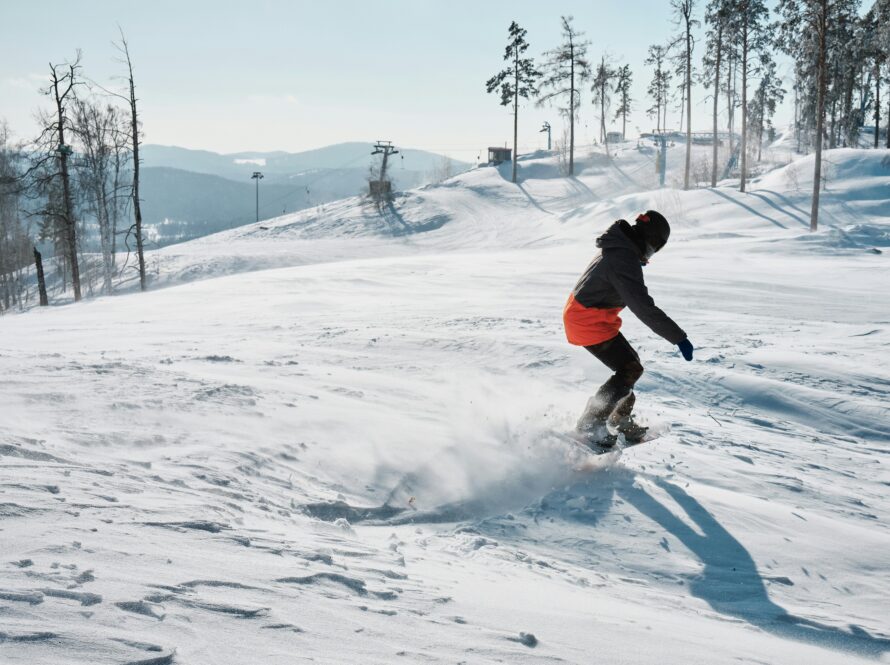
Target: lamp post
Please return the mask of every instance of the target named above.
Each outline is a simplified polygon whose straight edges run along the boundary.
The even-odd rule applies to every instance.
[[[258,206],[259,201],[258,196],[258,190],[259,180],[264,177],[262,173],[258,171],[252,173],[251,179],[254,179],[256,182],[256,220],[258,223],[259,219]]]
[[[551,152],[551,124],[546,120],[543,124],[542,128],[539,133],[547,132],[547,150]]]

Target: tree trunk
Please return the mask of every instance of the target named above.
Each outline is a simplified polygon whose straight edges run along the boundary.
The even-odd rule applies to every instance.
[[[816,134],[814,178],[810,230],[815,231],[818,227],[819,200],[821,185],[821,164],[825,106],[826,78],[826,43],[828,0],[820,0],[820,13],[818,17],[818,37],[819,41],[818,64],[817,102],[816,117]]]
[[[880,72],[880,62],[876,62],[875,70],[876,74],[876,82],[875,87],[876,93],[875,110],[874,114],[875,126],[874,147],[876,150],[879,146],[880,122],[880,89],[881,85]]]
[[[569,174],[571,177],[574,173],[574,124],[575,80],[574,73],[575,61],[573,44],[570,48],[571,63],[570,70],[570,135],[569,158]]]
[[[81,288],[77,249],[76,221],[73,212],[73,205],[70,188],[70,180],[68,168],[68,153],[69,147],[65,144],[64,135],[64,113],[61,100],[57,95],[58,127],[59,145],[58,149],[59,153],[61,175],[63,184],[63,193],[65,212],[66,236],[66,246],[71,266],[71,271],[75,302],[81,301]]]
[[[605,82],[601,82],[600,95],[601,119],[600,127],[601,135],[601,142],[606,143],[606,134],[605,111]]]
[[[719,91],[719,83],[722,47],[722,23],[718,28],[715,68],[714,96],[713,105],[713,129],[712,152],[712,165],[711,186],[716,187],[717,180],[718,146],[718,113]]]
[[[691,145],[692,141],[691,124],[691,48],[691,35],[690,16],[686,15],[686,22],[686,113],[687,139],[685,163],[684,189],[689,190],[689,180],[691,164]]]
[[[681,133],[683,130],[685,114],[685,106],[686,96],[685,81],[681,87],[681,92],[680,109],[681,113],[678,125],[678,129]]]
[[[735,64],[733,55],[730,53],[727,60],[726,85],[727,120],[728,140],[728,147],[731,155],[734,148],[733,128],[734,130],[733,115],[734,108],[733,99],[732,83],[735,72]]]
[[[131,114],[131,123],[133,158],[133,175],[132,198],[134,209],[134,221],[141,290],[146,291],[146,275],[143,242],[141,207],[139,192],[139,165],[140,167],[137,103],[132,66],[127,43],[121,32],[123,50],[128,68],[128,77],[130,97],[129,102]]]
[[[743,9],[745,13],[742,29],[742,106],[740,160],[740,192],[744,193],[746,189],[747,161],[747,86],[748,64],[748,40],[749,36],[748,13],[747,2]]]
[[[107,183],[102,183],[101,206],[101,214],[104,219],[100,220],[100,239],[103,257],[103,287],[107,295],[111,295],[113,291],[112,280],[112,261],[110,217],[110,213],[108,205],[108,196],[105,190]]]
[[[762,118],[758,130],[758,149],[757,162],[760,163],[762,159],[762,151],[763,137],[764,123]]]
[[[845,91],[844,102],[842,110],[843,125],[842,147],[852,147],[853,140],[852,105],[853,88],[855,83],[855,77],[853,73],[849,71],[849,75],[845,80]]]
[[[39,302],[40,306],[48,306],[48,299],[44,272],[41,253],[34,246],[33,251],[38,282],[39,298]]]
[[[837,125],[836,120],[837,102],[836,95],[833,94],[833,99],[831,105],[831,116],[829,134],[829,149],[833,149],[837,147],[837,138],[836,133]],[[833,81],[836,81],[836,70]],[[835,85],[833,82],[833,89]]]
[[[513,144],[512,175],[512,182],[517,183],[518,136],[518,111],[519,89],[519,55],[517,50],[514,60],[514,121]]]
[[[622,140],[626,140],[626,133],[627,101],[627,96],[624,92],[622,96],[623,97],[622,106],[623,110],[622,115]]]

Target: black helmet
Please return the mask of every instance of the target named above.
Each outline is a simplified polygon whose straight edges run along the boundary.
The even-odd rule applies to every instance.
[[[645,243],[646,247],[645,258],[648,260],[653,254],[661,249],[666,243],[670,235],[670,227],[668,222],[665,217],[655,210],[649,210],[644,213],[637,216],[634,228]]]

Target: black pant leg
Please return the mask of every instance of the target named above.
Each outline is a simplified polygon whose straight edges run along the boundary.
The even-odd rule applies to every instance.
[[[644,372],[638,354],[620,332],[616,337],[599,344],[584,347],[593,355],[611,369],[614,373],[599,389],[588,405],[587,412],[581,421],[606,420],[624,399],[623,407],[628,407],[623,415],[628,415],[633,406],[632,391],[635,384]]]

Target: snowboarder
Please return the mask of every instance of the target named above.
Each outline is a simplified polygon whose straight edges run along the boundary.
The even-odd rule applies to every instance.
[[[637,217],[634,226],[622,219],[615,222],[595,243],[602,250],[587,267],[568,299],[563,315],[567,339],[572,344],[584,347],[614,373],[589,400],[585,412],[577,423],[577,430],[591,442],[606,448],[614,445],[619,431],[629,444],[644,440],[647,428],[635,422],[632,415],[635,399],[633,387],[644,371],[639,356],[620,332],[622,322],[619,313],[626,305],[644,323],[656,333],[678,347],[686,361],[692,361],[693,347],[684,331],[654,303],[645,285],[642,268],[667,243],[671,228],[663,215],[652,209]]]

